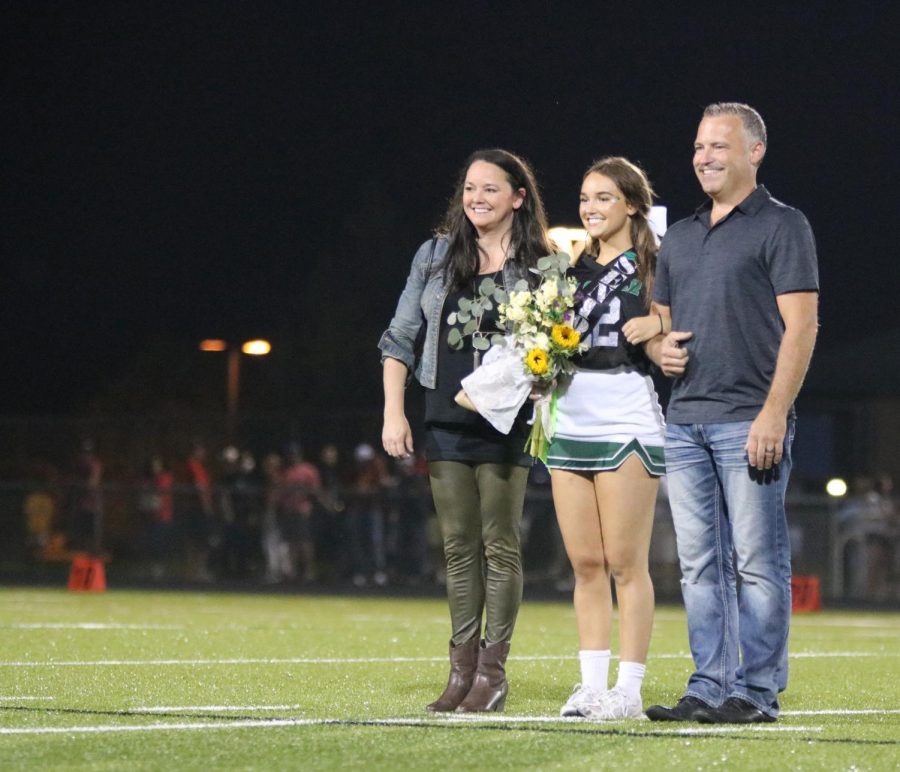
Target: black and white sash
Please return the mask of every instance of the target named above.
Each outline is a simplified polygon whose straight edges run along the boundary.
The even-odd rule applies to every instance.
[[[605,267],[606,271],[586,288],[581,290],[585,297],[577,311],[577,315],[587,323],[589,330],[606,311],[609,299],[620,289],[633,278],[637,270],[635,263],[627,257],[628,253],[624,253]]]

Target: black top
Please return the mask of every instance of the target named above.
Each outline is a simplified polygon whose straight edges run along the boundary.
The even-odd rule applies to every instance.
[[[605,296],[598,288],[598,280],[620,278],[614,274],[616,262],[624,256],[631,265],[631,271],[635,270],[636,254],[629,250],[607,265],[600,265],[594,256],[583,252],[574,266],[569,269],[569,275],[576,277],[579,291],[599,304],[590,317],[591,325],[585,336],[591,347],[573,360],[578,367],[591,370],[605,370],[623,366],[630,366],[648,372],[650,364],[642,345],[631,345],[620,330],[625,322],[632,318],[647,315],[643,285],[633,272],[628,278],[614,282],[619,288]]]
[[[529,429],[524,420],[531,415],[531,402],[524,405],[519,417],[508,435],[501,434],[480,415],[456,404],[454,398],[461,388],[461,380],[472,372],[474,367],[474,349],[471,336],[465,336],[462,348],[454,351],[446,341],[451,326],[447,323],[447,315],[457,309],[460,297],[475,297],[475,291],[450,291],[444,305],[439,336],[436,388],[425,390],[426,458],[430,461],[451,460],[484,463],[507,463],[525,466],[531,465],[531,458],[523,451]],[[489,335],[497,331],[498,312],[496,306],[485,312],[479,330]],[[498,282],[502,280],[502,273],[490,275]],[[481,275],[477,277],[478,283],[487,276]]]

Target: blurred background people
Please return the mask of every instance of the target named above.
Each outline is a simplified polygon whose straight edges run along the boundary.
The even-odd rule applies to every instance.
[[[93,440],[84,439],[74,462],[69,479],[68,490],[68,522],[69,544],[72,550],[99,553],[103,512],[103,494],[102,489],[103,465],[97,454]]]
[[[137,509],[146,530],[148,556],[150,560],[150,575],[156,581],[164,579],[166,563],[172,558],[174,513],[173,492],[174,478],[171,472],[166,469],[163,459],[155,454],[147,464],[139,484],[137,500]]]
[[[304,583],[314,582],[317,577],[316,555],[313,518],[314,505],[321,493],[322,485],[318,469],[304,459],[302,446],[297,442],[291,442],[286,449],[286,464],[281,476],[281,495],[279,525],[282,535],[289,547],[291,566],[290,579],[298,575]]]
[[[371,444],[359,443],[354,450],[354,458],[347,511],[347,526],[349,533],[352,579],[355,586],[364,587],[371,581],[379,587],[387,584],[385,534],[385,490],[387,471],[384,458],[376,453]]]
[[[215,520],[211,475],[207,466],[207,456],[206,449],[202,442],[195,440],[185,465],[187,484],[187,492],[185,506],[185,529],[187,553],[187,561],[186,574],[188,579],[194,581],[209,582],[213,579],[209,564],[211,549],[220,543]]]

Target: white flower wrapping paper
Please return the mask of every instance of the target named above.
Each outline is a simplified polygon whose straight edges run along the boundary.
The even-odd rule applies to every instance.
[[[500,346],[494,345],[485,354],[480,367],[461,381],[461,385],[466,395],[482,416],[495,428],[503,434],[509,433],[519,411],[532,390],[533,379],[525,370],[522,360],[522,349],[510,345]]]

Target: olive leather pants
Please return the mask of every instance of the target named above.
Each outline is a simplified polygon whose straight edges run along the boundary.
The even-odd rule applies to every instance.
[[[488,644],[510,641],[521,601],[523,586],[520,529],[528,472],[526,467],[502,464],[437,461],[429,464],[432,491],[443,540],[452,631],[451,641],[455,646],[480,635],[483,613],[485,617],[484,637]]]

